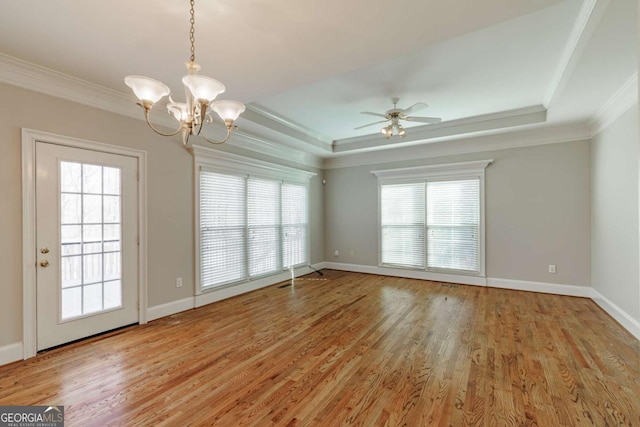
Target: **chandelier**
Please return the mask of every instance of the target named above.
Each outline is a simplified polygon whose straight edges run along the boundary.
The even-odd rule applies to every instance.
[[[390,139],[394,134],[394,130],[396,135],[402,137],[406,136],[406,132],[403,126],[399,123],[397,118],[393,118],[392,123],[387,126],[383,127],[380,131],[386,139]]]
[[[215,144],[222,144],[228,140],[234,127],[234,122],[245,109],[245,105],[237,101],[231,100],[213,100],[221,93],[225,92],[225,86],[220,82],[212,78],[197,74],[201,67],[195,61],[194,0],[190,0],[190,60],[184,63],[189,73],[182,78],[182,82],[185,88],[186,102],[175,102],[171,97],[169,87],[160,81],[148,77],[133,75],[126,76],[124,80],[126,85],[131,88],[144,111],[146,121],[150,128],[158,134],[164,136],[172,136],[182,132],[182,141],[185,146],[191,135],[200,135],[208,142]],[[150,121],[150,112],[154,104],[169,94],[167,106],[168,113],[178,120],[179,126],[174,132],[164,133],[157,130]],[[204,123],[212,123],[211,110],[215,111],[225,124],[227,133],[225,138],[220,141],[211,140],[201,133]]]

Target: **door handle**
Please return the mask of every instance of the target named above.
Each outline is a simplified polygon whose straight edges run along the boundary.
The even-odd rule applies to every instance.
[[[40,262],[40,266],[43,267],[47,267],[49,266],[49,262],[48,260],[44,260]]]
[[[41,250],[42,255],[43,254],[46,254],[50,252],[48,248],[47,247],[43,247]]]

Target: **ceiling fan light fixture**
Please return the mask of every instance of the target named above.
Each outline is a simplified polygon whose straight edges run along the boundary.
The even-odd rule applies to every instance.
[[[154,128],[150,120],[150,112],[154,104],[164,97],[171,94],[169,87],[163,83],[147,77],[134,75],[126,76],[124,80],[126,85],[131,88],[144,111],[146,122],[153,131],[162,136],[173,136],[181,131],[183,146],[188,143],[189,135],[201,135],[207,142],[218,144],[226,142],[229,138],[239,115],[245,111],[245,105],[237,101],[226,100],[213,102],[217,96],[225,91],[225,85],[215,79],[197,74],[201,67],[195,60],[195,35],[194,27],[195,21],[194,0],[190,0],[190,60],[185,63],[188,73],[182,79],[187,99],[185,103],[176,103],[169,95],[168,111],[180,124],[174,132],[164,133]],[[207,108],[212,103],[212,109],[218,114],[225,124],[227,132],[226,137],[221,141],[210,140],[201,132],[204,124],[212,121]]]
[[[440,123],[442,119],[434,117],[412,116],[411,113],[426,108],[428,105],[422,102],[418,102],[407,108],[403,109],[397,108],[397,104],[400,98],[391,98],[393,104],[393,108],[383,113],[365,111],[360,113],[384,118],[383,120],[356,127],[354,130],[358,130],[364,128],[382,123],[389,123],[388,125],[381,128],[380,131],[386,139],[390,139],[394,134],[402,138],[406,135],[406,131],[400,122],[405,121],[433,124]]]
[[[389,125],[385,127],[384,126],[381,130],[382,135],[383,134],[386,139],[390,139],[393,134],[393,125]]]

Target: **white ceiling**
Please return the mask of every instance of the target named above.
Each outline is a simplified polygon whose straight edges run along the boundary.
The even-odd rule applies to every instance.
[[[407,138],[390,140],[395,145],[420,144],[473,131],[498,132],[504,127],[538,122],[548,125],[588,120],[637,71],[636,0],[401,0],[391,3],[379,0],[326,0],[319,2],[288,0],[198,0],[196,6],[196,59],[202,66],[201,73],[221,80],[228,87],[224,97],[240,99],[251,107],[238,123],[245,132],[326,157],[337,151],[388,148],[377,126],[353,130],[376,119],[359,113],[363,111],[383,112],[390,108],[393,95],[400,98],[399,108],[426,101],[430,107],[416,114],[441,117],[444,124],[409,129]],[[0,52],[131,96],[122,79],[127,74],[148,75],[167,83],[181,99],[180,77],[185,73],[183,62],[188,59],[188,0],[112,0],[106,3],[77,0],[22,0],[2,2],[0,17]],[[472,130],[459,124],[472,119],[487,125]],[[522,121],[497,120],[524,112]]]

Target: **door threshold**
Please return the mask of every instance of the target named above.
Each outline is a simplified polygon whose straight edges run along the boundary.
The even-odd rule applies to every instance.
[[[136,326],[140,326],[138,322],[123,326],[99,333],[75,340],[44,349],[37,352],[37,355],[42,355],[50,352],[56,350],[63,348],[69,348],[73,346],[82,344],[86,344],[123,333],[132,328]]]

